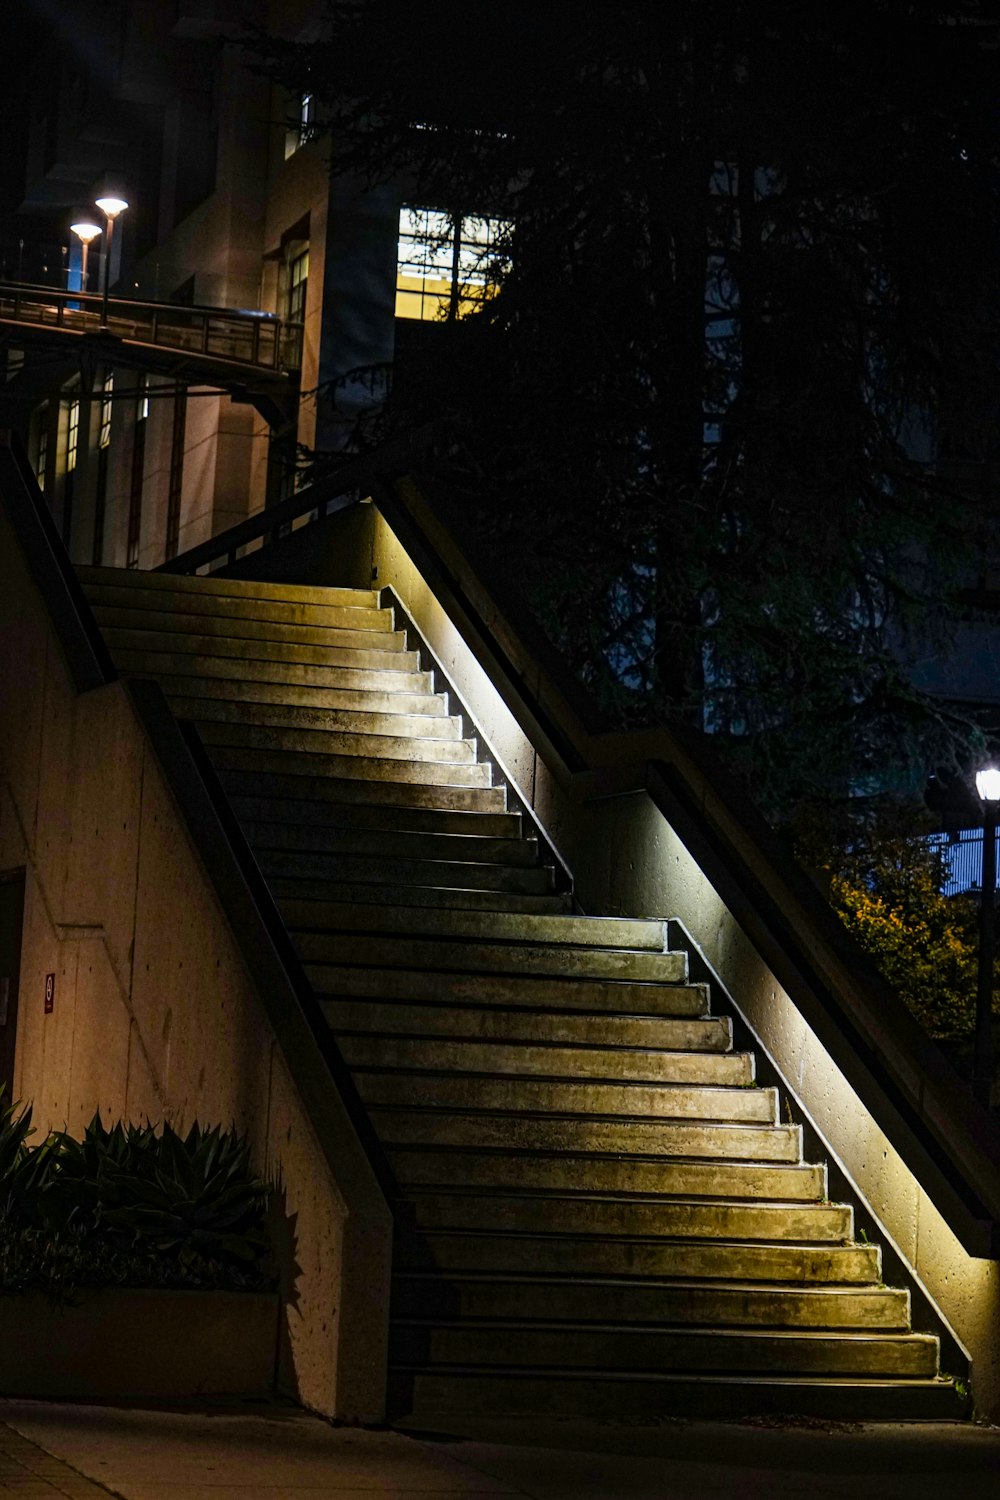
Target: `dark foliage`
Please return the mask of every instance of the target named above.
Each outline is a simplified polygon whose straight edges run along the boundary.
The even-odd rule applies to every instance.
[[[80,1141],[58,1131],[35,1149],[27,1147],[32,1111],[4,1103],[0,1115],[0,1290],[8,1293],[39,1289],[57,1295],[82,1285],[259,1288],[268,1285],[267,1187],[252,1173],[247,1145],[235,1132],[194,1126],[182,1137],[166,1124],[158,1131],[152,1124],[105,1127],[96,1113]]]
[[[406,202],[508,221],[515,227],[483,274],[496,285],[472,314],[426,329],[421,351],[409,353],[382,421],[405,426],[431,417],[447,437],[453,461],[440,490],[538,614],[579,675],[624,723],[670,716],[709,727],[772,811],[888,778],[906,786],[933,764],[955,764],[976,734],[967,720],[911,688],[908,663],[918,651],[946,647],[954,593],[982,542],[993,504],[980,482],[991,451],[1000,327],[995,53],[1000,27],[977,7],[874,0],[867,6],[803,6],[795,0],[678,0],[678,4],[514,3],[486,14],[451,0],[416,9],[397,0],[330,3],[325,35],[305,48],[256,39],[263,67],[321,100],[336,171],[372,184],[394,180]]]

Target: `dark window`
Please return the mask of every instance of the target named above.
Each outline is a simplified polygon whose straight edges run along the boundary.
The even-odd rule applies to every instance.
[[[165,550],[165,556],[168,560],[176,556],[178,548],[182,497],[187,395],[185,388],[179,388],[174,399],[169,478]]]
[[[141,375],[140,381],[133,440],[126,560],[126,565],[130,568],[138,567],[141,530],[146,430],[148,419],[149,403],[146,391],[146,375]]]

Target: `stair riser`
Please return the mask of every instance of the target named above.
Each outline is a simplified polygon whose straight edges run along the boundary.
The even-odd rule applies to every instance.
[[[593,1369],[574,1374],[535,1375],[464,1370],[452,1375],[442,1372],[408,1373],[398,1369],[390,1372],[387,1401],[389,1413],[398,1421],[408,1414],[415,1428],[455,1433],[456,1417],[510,1415],[529,1419],[569,1417],[661,1422],[664,1416],[730,1421],[747,1416],[805,1417],[860,1422],[885,1421],[954,1421],[968,1416],[968,1403],[949,1383],[933,1379],[880,1380],[836,1372],[831,1377],[759,1374],[727,1375],[655,1372],[645,1376],[603,1375]]]
[[[431,859],[409,859],[390,855],[366,857],[344,853],[328,855],[259,850],[258,861],[265,875],[303,880],[335,880],[342,882],[398,883],[404,885],[443,887],[454,886],[485,890],[545,894],[554,891],[553,870],[547,867],[521,868],[492,864],[457,863]],[[349,957],[363,957],[366,951],[374,956],[372,943],[377,941],[380,951],[384,938],[353,943]],[[304,934],[301,945],[303,956],[308,958],[313,934]]]
[[[337,830],[323,827],[307,828],[301,826],[245,821],[244,831],[252,847],[262,850],[316,854],[332,857],[348,854],[364,855],[382,859],[414,859],[479,864],[489,863],[529,869],[539,863],[539,848],[535,839],[493,839],[471,836],[455,836],[427,833],[401,833],[379,830]]]
[[[561,1152],[735,1161],[798,1163],[801,1159],[801,1132],[798,1126],[733,1125],[634,1120],[568,1119],[526,1115],[448,1114],[443,1108],[414,1111],[374,1108],[370,1112],[381,1140],[390,1148],[419,1146],[452,1147],[485,1150]]]
[[[768,1164],[689,1163],[628,1158],[617,1160],[598,1157],[526,1155],[479,1153],[472,1150],[436,1151],[418,1148],[397,1148],[390,1152],[399,1183],[405,1187],[469,1187],[557,1192],[651,1194],[690,1198],[763,1200],[767,1202],[819,1202],[826,1197],[825,1166],[791,1166]]]
[[[909,1323],[909,1299],[904,1291],[817,1288],[792,1290],[772,1288],[654,1284],[639,1282],[506,1281],[501,1279],[454,1280],[431,1276],[398,1275],[393,1282],[393,1320],[498,1320],[642,1325],[698,1326],[718,1330],[740,1328],[905,1332]]]
[[[274,600],[251,596],[238,599],[193,591],[156,590],[155,594],[127,587],[92,585],[85,592],[95,612],[127,613],[138,623],[167,611],[171,618],[189,622],[188,628],[200,628],[200,620],[204,617],[229,624],[231,634],[238,634],[246,624],[273,624],[292,627],[332,628],[377,633],[392,632],[392,612],[372,606],[302,604],[291,600]]]
[[[230,795],[253,796],[287,795],[295,799],[314,798],[319,805],[317,816],[322,819],[328,816],[328,809],[351,807],[409,811],[446,810],[453,814],[505,814],[506,794],[504,787],[464,787],[457,785],[372,781],[332,774],[326,777],[315,774],[316,762],[312,757],[294,758],[294,772],[289,772],[289,759],[256,752],[233,751],[217,748],[212,758]]]
[[[392,706],[403,712],[423,712],[422,703],[434,703],[434,711],[447,711],[446,696],[433,694],[432,673],[384,669],[380,671],[250,659],[240,656],[207,654],[193,655],[170,651],[117,650],[114,656],[120,672],[159,676],[166,687],[171,680],[179,692],[209,696],[224,695],[231,689],[242,696],[268,701],[270,692],[283,695],[289,690],[306,690],[329,694],[329,704],[334,707],[341,699],[347,707],[355,697],[365,696],[368,707]]]
[[[715,1089],[566,1082],[550,1080],[453,1075],[438,1072],[423,1074],[374,1073],[358,1072],[356,1079],[361,1096],[371,1106],[520,1111],[535,1113],[620,1115],[635,1119],[727,1121],[769,1125],[777,1124],[777,1091],[772,1089]]]
[[[740,1087],[752,1082],[752,1058],[747,1054],[689,1053],[615,1051],[494,1043],[386,1036],[377,1022],[373,1022],[373,1036],[348,1034],[342,1027],[339,1002],[323,1002],[326,1009],[335,1011],[332,1019],[342,1054],[351,1065],[372,1068],[410,1068],[424,1071],[445,1070],[574,1079],[583,1077],[640,1082]]]
[[[206,725],[201,737],[212,750],[212,760],[220,771],[242,771],[260,775],[275,772],[293,776],[298,769],[304,777],[324,775],[365,784],[364,800],[379,800],[374,795],[374,783],[386,783],[390,788],[413,786],[434,789],[432,805],[469,806],[466,800],[456,797],[451,803],[439,793],[449,787],[480,790],[491,789],[492,767],[487,763],[457,765],[426,761],[373,759],[359,755],[320,753],[316,748],[303,752],[271,746],[266,736],[261,744],[251,729],[238,734],[229,726]],[[397,793],[392,789],[383,793],[383,800],[391,800]],[[503,807],[502,795],[495,805]]]
[[[270,883],[275,896],[288,897],[304,906],[306,894],[322,898],[311,903],[319,912],[341,902],[416,909],[449,911],[454,908],[491,912],[497,911],[551,915],[566,913],[571,909],[572,899],[568,892],[543,895],[449,887],[378,885],[286,879],[275,877]],[[322,966],[308,966],[312,984],[319,989],[333,990],[339,987],[341,971]],[[322,926],[322,918],[309,919],[309,925]],[[328,980],[331,972],[337,976],[335,983]]]
[[[523,1235],[592,1236],[611,1246],[622,1237],[728,1241],[812,1243],[834,1248],[853,1238],[853,1211],[846,1205],[783,1205],[645,1201],[617,1197],[551,1196],[416,1192],[397,1206],[397,1223],[414,1234],[443,1229]],[[694,1254],[707,1247],[696,1244]]]
[[[572,1053],[579,1062],[579,1071],[591,1076],[588,1065],[603,1062],[593,1048],[662,1049],[666,1052],[727,1053],[731,1045],[731,1027],[727,1018],[687,1019],[597,1016],[506,1011],[494,1008],[462,1009],[343,1001],[326,1001],[329,1017],[337,1029],[374,1031],[389,1039],[392,1032],[403,1032],[417,1038],[422,1032],[434,1038],[486,1039],[502,1045],[547,1043],[554,1047],[570,1043],[590,1050]],[[629,1077],[629,1060],[640,1070],[650,1059],[631,1051],[627,1055],[607,1056],[608,1077]],[[480,1039],[483,1061],[491,1055]],[[664,1057],[661,1062],[668,1068],[675,1059]],[[569,1077],[578,1070],[570,1061]],[[487,1067],[476,1071],[509,1071]],[[662,1059],[652,1058],[653,1066],[659,1065]]]
[[[590,949],[520,943],[493,944],[464,941],[452,944],[445,939],[421,939],[385,934],[378,942],[379,961],[384,965],[470,972],[507,972],[554,977],[634,981],[675,985],[686,978],[686,956],[682,954]],[[372,939],[345,934],[304,934],[300,940],[303,954],[310,962],[357,963],[371,959]],[[730,1029],[725,1020],[718,1017],[714,1025],[728,1037]]]
[[[230,637],[224,634],[188,633],[118,626],[105,628],[104,633],[114,655],[123,650],[155,654],[179,654],[191,660],[204,655],[249,663],[264,663],[376,672],[384,668],[409,675],[420,669],[419,653],[402,649],[398,639],[379,636],[377,650],[370,639],[360,648],[323,640],[317,644],[282,641],[262,636]]]
[[[227,700],[210,696],[187,697],[171,691],[167,696],[176,717],[196,719],[199,723],[228,724],[300,734],[306,732],[331,736],[334,741],[343,737],[360,740],[369,738],[412,741],[422,745],[429,741],[449,743],[444,756],[463,760],[474,758],[470,742],[463,741],[461,721],[456,717],[372,713],[314,707]],[[468,753],[457,754],[458,745],[467,745]]]
[[[165,593],[180,593],[204,598],[209,596],[238,602],[257,598],[271,601],[287,601],[296,605],[311,604],[322,606],[335,605],[373,609],[379,607],[375,590],[278,583],[272,583],[215,576],[194,576],[144,572],[103,566],[77,565],[76,571],[88,596],[94,587],[109,586],[132,589],[135,595],[153,598]]]
[[[707,988],[699,985],[639,984],[515,975],[430,973],[416,970],[376,970],[363,966],[313,967],[314,978],[325,993],[400,1000],[477,1003],[557,1010],[604,1012],[675,1018],[706,1017],[708,1008]],[[319,916],[308,925],[322,926]],[[741,1074],[738,1082],[752,1081]]]
[[[267,722],[314,722],[320,727],[329,727],[330,716],[372,716],[394,720],[418,717],[426,733],[438,732],[428,725],[444,719],[450,727],[460,721],[449,715],[447,698],[443,694],[415,691],[401,691],[373,690],[355,687],[310,686],[282,680],[266,681],[247,674],[241,681],[234,676],[196,674],[194,667],[179,667],[171,671],[153,663],[151,668],[169,698],[179,700],[183,706],[194,701],[200,704],[219,703],[227,705],[231,717],[237,708],[250,712],[267,708],[285,710],[290,717],[279,721],[270,717]],[[196,711],[182,706],[178,711],[190,716]]]
[[[226,616],[190,615],[176,616],[156,611],[98,607],[93,613],[102,629],[147,637],[141,643],[133,639],[122,644],[155,649],[157,639],[161,650],[205,650],[204,646],[191,646],[190,642],[201,640],[214,642],[224,638],[232,643],[232,654],[239,654],[239,643],[248,642],[336,649],[397,654],[406,650],[403,632],[283,624],[249,619],[234,621]]]
[[[666,1241],[528,1236],[408,1231],[398,1235],[393,1267],[398,1271],[417,1270],[466,1273],[560,1275],[572,1277],[661,1278],[796,1283],[815,1285],[876,1284],[881,1278],[880,1255],[876,1246],[808,1248],[792,1245],[677,1244]]]
[[[552,919],[496,914],[476,915],[457,912],[420,917],[420,934],[427,937],[474,938],[524,944],[552,943],[559,946],[643,948],[661,955],[664,945],[666,924],[585,917],[563,917]],[[355,908],[334,909],[321,925],[327,930],[349,932],[368,931],[412,935],[413,915],[405,910],[372,911]],[[497,850],[509,840],[496,841]],[[534,840],[525,840],[526,844],[533,845]],[[316,925],[303,922],[301,926]]]
[[[233,809],[245,827],[257,823],[281,824],[285,827],[300,826],[317,831],[366,830],[391,833],[438,834],[509,840],[517,840],[521,834],[521,818],[519,813],[447,812],[429,809],[315,801],[235,795],[231,799]]]
[[[476,771],[488,771],[488,766],[476,764],[476,747],[473,741],[399,737],[382,734],[354,734],[347,731],[298,729],[237,722],[212,721],[198,716],[196,721],[207,745],[237,746],[275,752],[282,756],[294,753],[322,756],[328,759],[351,757],[364,758],[372,767],[387,762],[405,762],[402,768],[392,767],[386,772],[401,779],[408,779],[403,773],[416,763],[431,769],[440,766],[466,767],[469,775]]]
[[[937,1373],[937,1348],[933,1340],[912,1335],[860,1334],[850,1337],[818,1333],[796,1333],[598,1328],[591,1330],[570,1327],[548,1329],[416,1327],[395,1324],[390,1335],[390,1363],[395,1366],[447,1365],[588,1371],[726,1373],[849,1376],[871,1378],[933,1378]]]

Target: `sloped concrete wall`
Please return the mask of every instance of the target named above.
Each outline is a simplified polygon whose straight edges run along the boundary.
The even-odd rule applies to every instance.
[[[525,802],[532,807],[575,876],[577,898],[593,914],[680,919],[764,1046],[800,1118],[808,1120],[914,1278],[970,1358],[976,1411],[994,1421],[1000,1419],[1000,1264],[970,1256],[795,1005],[795,1000],[770,971],[674,829],[644,791],[583,802],[565,767],[539,753],[388,523],[374,506],[365,506],[365,526],[342,527],[338,568],[353,566],[359,575],[377,567],[377,586],[391,586],[454,685]],[[479,619],[503,643],[507,626],[484,596],[476,595]],[[549,688],[534,664],[523,662],[525,689],[542,701]],[[602,759],[601,741],[590,743],[596,763]]]
[[[334,1146],[343,1170],[331,1172],[330,1153],[318,1139],[207,875],[203,869],[121,683],[78,694],[69,676],[52,625],[10,526],[0,510],[0,872],[24,868],[26,880],[15,1086],[17,1097],[33,1103],[38,1134],[63,1125],[78,1133],[98,1108],[103,1118],[234,1124],[249,1136],[257,1168],[280,1187],[287,1287],[279,1355],[279,1385],[311,1408],[340,1417],[376,1420],[382,1413],[391,1222],[358,1141],[349,1132]],[[56,976],[52,1011],[44,1011],[48,974]]]

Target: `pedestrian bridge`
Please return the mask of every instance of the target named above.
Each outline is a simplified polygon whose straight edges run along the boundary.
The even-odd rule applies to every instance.
[[[251,401],[273,427],[287,421],[297,388],[302,352],[303,324],[284,320],[270,313],[110,297],[103,318],[103,299],[99,294],[62,291],[50,287],[6,282],[0,285],[0,341],[5,344],[36,343],[77,354],[85,366],[107,361],[144,370],[188,384],[216,385],[238,400]]]

